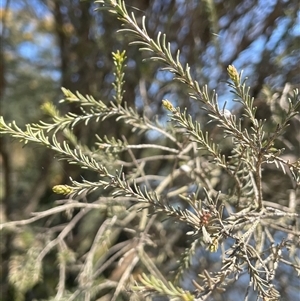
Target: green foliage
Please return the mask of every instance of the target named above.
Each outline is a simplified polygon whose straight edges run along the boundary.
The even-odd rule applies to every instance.
[[[152,60],[163,63],[164,69],[171,72],[176,80],[188,87],[192,98],[203,106],[219,135],[207,130],[207,125],[195,119],[187,110],[174,107],[170,100],[162,99],[162,106],[169,112],[170,128],[151,120],[126,104],[123,98],[124,91],[125,51],[113,53],[115,75],[113,100],[107,104],[103,101],[63,88],[64,99],[60,102],[78,106],[81,113],[68,113],[62,116],[52,103],[46,102],[41,108],[51,117],[52,121],[27,124],[24,131],[14,122],[6,122],[4,118],[0,117],[0,133],[15,138],[26,144],[30,142],[51,149],[59,159],[97,174],[99,180],[93,181],[83,178],[80,182],[70,177],[70,184],[57,185],[52,188],[55,193],[68,196],[64,202],[45,211],[37,212],[29,220],[3,222],[0,229],[7,228],[17,232],[23,226],[65,212],[69,219],[64,228],[50,229],[50,238],[37,246],[33,245],[23,254],[19,254],[12,258],[9,271],[9,281],[19,294],[19,299],[40,280],[43,261],[46,255],[55,250],[59,274],[56,296],[48,300],[92,300],[105,295],[112,300],[128,300],[135,290],[139,301],[145,296],[159,294],[174,300],[207,300],[230,289],[246,273],[249,277],[248,287],[244,288],[245,301],[251,289],[255,290],[259,300],[279,300],[280,293],[276,285],[280,265],[286,266],[296,273],[300,272],[300,262],[296,255],[300,245],[299,236],[300,232],[296,201],[299,196],[300,174],[300,159],[292,161],[281,156],[285,151],[278,141],[285,141],[288,137],[284,136],[292,122],[299,126],[299,92],[297,88],[283,100],[287,107],[274,110],[274,115],[280,116],[280,120],[261,120],[256,117],[256,108],[245,78],[231,65],[227,68],[234,101],[242,106],[243,114],[239,116],[226,109],[226,104],[220,109],[216,93],[208,90],[207,86],[202,87],[192,78],[189,65],[180,64],[180,51],[173,57],[166,36],[159,33],[155,39],[148,36],[145,17],[140,27],[133,14],[129,15],[123,1],[95,1],[117,16],[124,26],[122,30],[136,38],[131,44],[139,46],[141,51],[150,51]],[[119,123],[140,135],[146,135],[151,131],[160,137],[152,143],[132,144],[125,137],[96,136],[93,149],[78,141],[74,132],[75,126],[87,127],[94,121],[100,124],[108,119],[113,127]],[[271,186],[263,174],[271,165],[283,176],[287,172],[293,187],[283,192],[285,198],[282,205],[265,199],[264,186]],[[163,220],[166,216],[185,228],[184,239],[189,242],[188,248],[180,249],[183,255],[177,264],[175,277],[170,277],[168,268],[159,269],[163,262],[175,257],[170,239],[177,227]],[[67,238],[74,231],[88,226],[89,219],[84,219],[90,210],[95,210],[99,216],[99,228],[87,238],[87,245],[82,254],[68,246]],[[217,265],[210,269],[205,268],[197,272],[191,282],[194,289],[189,291],[179,287],[184,285],[184,274],[194,265],[196,250],[204,250],[209,256],[216,251],[220,257]],[[148,166],[159,160],[168,160],[173,162],[173,170],[161,169],[158,175]],[[75,270],[77,287],[71,291],[67,286],[66,276],[71,269]],[[114,270],[109,278],[103,273],[116,263],[123,268]],[[117,243],[121,231],[127,232],[129,238]]]
[[[42,250],[42,244],[39,238],[35,239],[34,237],[28,237],[28,232],[23,232],[16,237],[14,242],[15,246],[20,249],[19,253],[15,253],[11,258],[9,264],[9,281],[16,289],[16,293],[15,300],[20,301],[24,300],[24,294],[41,280],[42,276],[42,261],[38,258]]]
[[[147,277],[144,273],[140,278],[140,280],[143,285],[144,286],[138,286],[134,288],[135,290],[152,291],[157,292],[163,295],[167,295],[171,297],[173,301],[174,300],[193,301],[194,299],[190,292],[184,291],[183,289],[176,287],[170,282],[166,283],[166,284],[162,281],[153,277],[154,276]]]

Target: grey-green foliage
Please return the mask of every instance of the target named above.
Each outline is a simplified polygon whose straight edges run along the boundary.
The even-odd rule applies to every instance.
[[[5,222],[1,225],[1,229],[9,227],[14,230],[43,218],[66,212],[71,219],[63,229],[51,232],[50,238],[44,241],[43,247],[32,253],[32,247],[24,254],[12,258],[10,268],[10,284],[24,293],[38,282],[43,259],[52,249],[57,251],[59,276],[56,296],[50,300],[94,300],[105,293],[112,300],[127,300],[131,297],[141,301],[147,295],[163,294],[174,300],[209,300],[220,293],[231,289],[245,272],[249,275],[248,287],[244,288],[244,300],[248,299],[251,289],[256,290],[259,300],[279,300],[280,293],[277,287],[279,266],[285,265],[299,274],[300,264],[296,254],[299,249],[299,224],[297,206],[299,201],[300,163],[299,157],[292,161],[283,157],[285,149],[277,147],[277,141],[284,142],[287,137],[283,138],[292,121],[299,127],[299,90],[295,90],[284,98],[285,105],[274,111],[274,121],[256,119],[256,109],[245,79],[233,66],[228,66],[229,85],[232,90],[233,100],[243,107],[243,116],[236,116],[225,107],[219,108],[217,95],[200,86],[191,76],[189,66],[180,64],[180,51],[173,57],[166,36],[160,33],[154,38],[148,37],[145,18],[141,27],[137,22],[133,14],[128,14],[124,1],[95,1],[112,13],[125,25],[122,30],[134,36],[133,46],[138,45],[142,51],[150,51],[152,60],[161,61],[165,70],[174,74],[174,78],[190,88],[190,97],[203,106],[219,134],[215,135],[184,109],[174,107],[171,100],[162,100],[162,104],[169,114],[171,127],[164,126],[141,115],[133,108],[127,106],[123,99],[125,52],[117,52],[112,55],[115,65],[114,99],[107,104],[90,96],[63,89],[64,97],[63,102],[80,106],[81,114],[70,113],[63,115],[49,102],[42,107],[52,118],[51,122],[40,121],[36,124],[28,124],[24,131],[14,122],[10,123],[0,118],[0,133],[13,137],[24,143],[33,143],[53,150],[60,159],[79,166],[98,175],[99,181],[81,180],[55,186],[52,191],[68,197],[64,203],[39,213],[29,220]],[[92,120],[100,123],[110,118],[112,126],[118,124],[129,127],[139,135],[146,135],[148,131],[154,131],[161,137],[152,143],[130,144],[125,137],[95,137],[95,147],[91,149],[77,141],[72,129],[79,124],[88,127]],[[87,238],[84,257],[80,257],[67,246],[67,237],[75,227],[83,221],[88,225],[88,213],[95,209],[103,219],[93,236]],[[292,187],[284,192],[285,199],[280,205],[264,199],[264,186],[272,186],[263,175],[270,165],[282,174],[289,173]],[[192,243],[182,253],[174,277],[168,277],[168,267],[161,268],[166,260],[176,255],[172,251],[175,227],[171,224],[161,220],[166,216],[190,228],[185,238]],[[214,269],[202,269],[193,280],[194,289],[189,291],[179,287],[185,283],[184,273],[194,266],[196,249],[219,252],[220,260]],[[149,173],[149,164],[154,164],[158,160],[171,160],[173,168],[168,170],[161,169],[160,174]],[[67,267],[73,267],[77,274],[77,287],[71,293],[66,286]],[[118,269],[107,278],[102,274],[116,262],[123,267],[122,273],[117,277]],[[124,228],[132,236],[124,243],[117,243],[118,236]],[[26,262],[24,271],[18,268],[20,256]],[[23,282],[29,270],[37,276]],[[229,139],[230,153],[225,153],[225,143]],[[89,200],[90,196],[100,190],[96,200]],[[136,150],[144,150],[141,157],[136,157]],[[124,151],[128,155],[125,160],[121,155]],[[27,260],[28,254],[35,254]]]

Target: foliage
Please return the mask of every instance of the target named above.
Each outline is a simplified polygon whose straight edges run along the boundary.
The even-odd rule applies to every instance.
[[[148,34],[145,17],[140,27],[133,13],[129,14],[123,1],[96,1],[105,9],[117,16],[124,26],[121,31],[134,37],[133,46],[138,45],[142,51],[149,51],[151,60],[158,61],[174,76],[172,80],[181,82],[190,92],[189,96],[205,109],[211,128],[197,120],[186,110],[175,107],[169,99],[162,100],[162,106],[169,114],[170,126],[148,118],[127,104],[123,99],[124,89],[125,52],[114,51],[115,79],[113,86],[115,94],[109,103],[63,88],[64,99],[60,102],[78,107],[80,111],[63,114],[49,101],[42,106],[52,120],[29,124],[24,131],[16,123],[0,118],[0,133],[15,138],[25,144],[32,143],[52,150],[59,159],[97,174],[98,180],[92,181],[82,177],[81,181],[70,178],[70,183],[52,187],[55,193],[68,196],[52,208],[37,212],[29,219],[3,222],[0,229],[17,233],[16,243],[23,244],[10,262],[9,281],[16,290],[15,300],[24,300],[26,292],[41,281],[41,265],[53,251],[57,258],[58,279],[56,292],[50,300],[94,300],[100,297],[110,300],[128,300],[132,295],[138,300],[144,300],[144,296],[162,295],[174,300],[220,300],[220,295],[241,284],[240,280],[248,274],[247,283],[243,288],[244,300],[252,298],[254,289],[259,300],[280,300],[280,273],[299,274],[299,224],[298,215],[300,175],[300,159],[290,160],[285,158],[285,145],[289,146],[287,133],[290,127],[297,129],[300,125],[299,111],[300,105],[298,89],[281,95],[278,106],[278,96],[265,92],[264,96],[272,111],[272,119],[257,119],[255,106],[246,78],[231,64],[227,69],[233,101],[242,107],[242,115],[229,110],[226,103],[220,109],[217,94],[206,86],[201,87],[191,74],[189,65],[181,63],[179,50],[174,56],[166,36],[160,33],[153,39]],[[124,134],[119,137],[96,136],[93,147],[83,144],[74,133],[76,127],[88,127],[94,122],[101,124],[108,119],[111,127],[124,126],[142,137],[154,133],[153,143],[131,143]],[[280,202],[266,199],[266,190],[273,187],[265,173],[273,170],[290,184],[280,192]],[[22,236],[23,226],[36,223],[47,235],[39,238],[30,248]],[[199,251],[216,258],[216,264],[199,268],[190,281],[187,275],[199,259]],[[87,235],[79,247],[68,245],[68,238],[76,231],[83,231]],[[158,161],[167,162],[166,167],[159,170],[158,175],[152,167]],[[55,223],[62,212],[67,216],[67,224]],[[68,275],[76,277],[77,287],[69,287]],[[90,231],[89,220],[98,221],[97,231]],[[178,248],[174,242],[183,237],[184,247]],[[121,232],[126,238],[120,241]],[[181,251],[182,257],[178,257],[177,251]],[[22,260],[26,264],[20,269]],[[295,144],[296,154],[299,147]],[[98,218],[92,219],[94,213]]]
[[[57,67],[53,63],[56,59],[55,53],[50,46],[53,41],[49,33],[54,28],[48,13],[43,20],[37,21],[32,12],[23,8],[17,11],[11,10],[0,10],[4,20],[3,29],[3,49],[4,55],[6,76],[3,85],[6,85],[5,96],[5,105],[1,106],[2,114],[8,118],[15,119],[23,125],[28,119],[32,120],[40,118],[40,112],[34,108],[47,99],[52,99],[57,97],[56,90],[57,86],[53,81],[52,76],[57,76]],[[21,115],[16,109],[16,105],[22,113]],[[31,49],[32,55],[29,55],[28,49]],[[48,71],[52,69],[52,74]],[[35,48],[31,47],[35,44]],[[38,79],[36,74],[39,74]]]

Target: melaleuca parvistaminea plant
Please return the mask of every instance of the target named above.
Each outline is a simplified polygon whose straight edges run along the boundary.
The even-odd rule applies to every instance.
[[[187,110],[174,107],[171,100],[163,99],[162,104],[169,114],[170,124],[162,125],[140,114],[124,102],[123,95],[125,52],[117,52],[112,55],[115,65],[114,99],[109,103],[63,89],[65,103],[79,105],[82,114],[69,113],[62,116],[52,103],[45,103],[42,109],[52,117],[51,121],[27,125],[24,131],[14,123],[7,123],[0,118],[0,132],[25,142],[31,142],[52,149],[59,158],[97,174],[98,180],[93,182],[83,178],[81,182],[70,179],[70,183],[56,185],[52,188],[55,193],[67,196],[65,203],[34,215],[29,220],[5,222],[0,227],[20,227],[57,214],[76,209],[80,210],[59,233],[53,232],[38,252],[27,252],[33,254],[31,266],[41,266],[45,256],[51,251],[56,250],[60,269],[56,299],[74,300],[79,297],[89,300],[105,294],[112,300],[127,300],[132,296],[144,301],[145,295],[163,295],[175,300],[209,300],[235,288],[244,287],[244,300],[248,298],[252,290],[257,291],[257,298],[263,300],[279,300],[281,294],[276,286],[283,265],[299,273],[300,267],[296,254],[299,249],[299,228],[295,203],[298,195],[300,164],[299,158],[292,162],[281,157],[285,150],[276,147],[277,140],[281,138],[292,120],[298,124],[299,96],[298,90],[285,99],[288,108],[281,111],[281,121],[277,122],[257,119],[255,105],[245,80],[232,64],[227,68],[234,101],[243,106],[243,120],[247,120],[252,126],[246,128],[240,118],[231,113],[224,107],[220,109],[216,93],[209,93],[207,86],[202,87],[191,77],[189,65],[182,66],[179,59],[179,51],[174,59],[166,40],[166,36],[159,34],[155,40],[148,36],[144,19],[142,27],[138,25],[133,15],[129,15],[123,1],[97,1],[118,17],[124,25],[124,30],[134,35],[136,39],[132,44],[141,46],[141,50],[151,51],[151,59],[163,62],[166,70],[174,74],[174,81],[178,80],[190,89],[190,96],[204,107],[210,119],[222,133],[214,140],[211,134],[201,122],[194,120]],[[82,144],[72,132],[76,125],[88,126],[92,120],[100,123],[109,118],[113,127],[120,125],[131,128],[139,136],[151,131],[158,133],[160,138],[154,142],[140,143],[129,143],[129,137],[96,136],[93,148]],[[91,210],[98,210],[98,215],[107,214],[106,218],[98,227],[83,258],[68,246],[67,238],[71,230],[82,221],[89,222],[85,217]],[[288,170],[294,184],[293,189],[284,192],[289,202],[280,206],[264,199],[264,185],[267,185],[263,172],[269,166],[274,166],[283,174]],[[10,280],[17,290],[20,286],[24,292],[38,281],[39,277],[25,285],[19,281],[29,270],[16,268],[12,263]],[[68,267],[76,268],[78,285],[74,291],[68,290],[65,283]],[[154,173],[150,166],[160,159],[167,168]],[[105,273],[117,263],[122,267],[122,272],[117,279],[117,267],[108,278]],[[223,154],[224,136],[231,141],[230,154]],[[117,243],[118,236],[125,228],[129,235],[125,242]],[[185,238],[185,250],[176,243],[179,235]],[[192,272],[193,276],[188,284],[194,288],[189,290],[182,288]],[[239,282],[243,275],[248,275],[248,284]],[[62,142],[58,141],[58,133],[66,139]],[[222,182],[226,182],[226,188],[220,189]],[[96,200],[90,198],[94,192],[97,196]],[[143,150],[138,158],[136,150]],[[123,153],[129,154],[125,161]],[[41,274],[40,267],[35,273]]]

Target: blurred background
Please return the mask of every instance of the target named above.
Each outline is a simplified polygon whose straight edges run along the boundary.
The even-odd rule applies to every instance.
[[[159,63],[145,60],[149,54],[127,44],[134,39],[126,34],[117,32],[121,24],[107,12],[95,11],[97,5],[90,1],[68,0],[3,0],[1,4],[0,94],[1,100],[1,113],[7,121],[15,120],[21,128],[28,123],[35,123],[42,119],[47,120],[40,107],[46,100],[57,104],[63,113],[70,111],[77,112],[76,108],[58,104],[62,96],[60,87],[91,95],[105,102],[112,100],[113,62],[110,52],[126,49],[128,56],[125,80],[125,101],[152,120],[156,115],[161,122],[166,122],[165,112],[161,106],[161,100],[167,97],[175,106],[186,107],[189,113],[200,120],[207,121],[200,104],[190,100],[186,88],[178,82],[172,82],[172,75],[160,69]],[[267,100],[274,91],[280,96],[287,83],[289,92],[300,84],[300,13],[298,0],[229,0],[225,1],[213,0],[131,0],[126,2],[129,11],[133,11],[139,23],[145,14],[148,34],[155,39],[158,32],[166,33],[172,51],[181,50],[181,63],[189,63],[192,76],[202,85],[208,85],[210,90],[216,90],[219,96],[220,107],[224,106],[234,112],[239,112],[240,108],[235,105],[229,92],[226,69],[231,63],[239,70],[244,70],[244,75],[249,77],[248,84],[252,86],[251,93],[258,107],[259,118],[270,118],[271,110]],[[74,179],[80,179],[84,172],[78,168],[57,161],[52,152],[38,147],[24,147],[17,141],[13,141],[7,137],[0,137],[0,155],[1,177],[0,181],[1,221],[29,218],[31,212],[44,210],[51,207],[57,198],[52,192],[53,185],[67,183],[70,176]],[[16,244],[15,233],[5,233],[0,240],[2,258],[0,286],[3,301],[10,300],[11,289],[7,282],[8,266],[11,255],[31,242],[36,230],[28,226],[28,233]],[[120,137],[124,135],[133,143],[143,143],[159,138],[150,134],[139,137],[125,128],[112,127],[108,121],[100,125],[93,123],[88,131],[83,127],[75,127],[75,133],[83,143],[91,144],[94,140],[94,134]],[[49,265],[45,270],[44,280],[47,286],[35,288],[26,295],[27,300],[47,298],[55,291],[55,279],[51,279],[53,272],[53,262],[49,259]],[[293,127],[288,134],[287,154],[292,159],[300,155],[299,134]],[[290,285],[295,295],[297,285],[293,279],[283,279],[282,290],[283,300],[290,300]],[[281,191],[291,188],[289,180],[278,178],[273,174],[272,186],[283,185]],[[73,245],[82,240],[83,233],[78,232],[73,238]],[[272,187],[265,187],[266,197],[274,198]],[[159,173],[164,166],[154,166]]]

